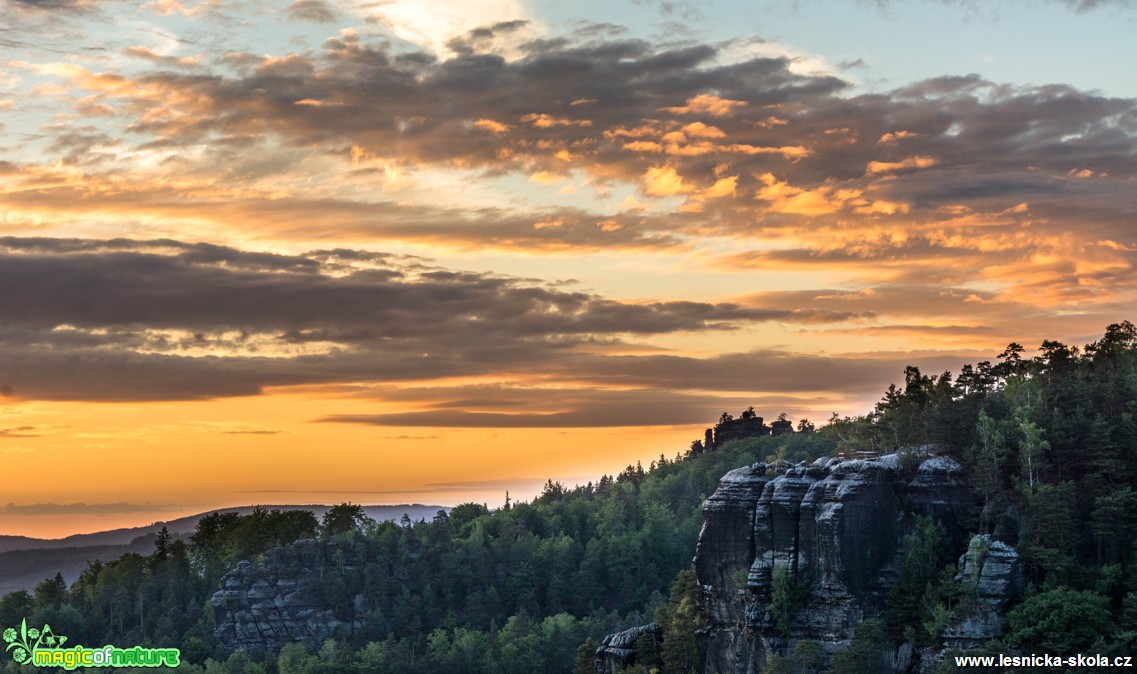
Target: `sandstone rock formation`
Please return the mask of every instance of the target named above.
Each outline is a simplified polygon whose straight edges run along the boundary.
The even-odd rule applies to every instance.
[[[967,551],[959,558],[959,571],[955,579],[972,595],[972,601],[966,602],[963,609],[954,611],[944,633],[946,645],[955,648],[968,648],[978,646],[1002,635],[1006,627],[1005,613],[1010,603],[1019,597],[1023,588],[1022,564],[1019,555],[1013,548],[986,535],[977,535],[972,538]]]
[[[704,523],[699,536],[695,558],[696,574],[703,588],[711,626],[701,637],[713,653],[732,653],[736,658],[750,659],[751,643],[740,638],[740,633],[730,629],[716,629],[716,625],[740,625],[745,623],[745,614],[751,598],[748,588],[748,576],[755,557],[755,516],[757,503],[771,479],[767,475],[768,465],[757,463],[728,472],[720,481],[718,489],[703,505]]]
[[[704,521],[695,558],[696,572],[702,583],[717,588],[716,594],[708,598],[708,609],[714,621],[725,623],[736,622],[743,620],[747,598],[747,574],[755,558],[754,535],[756,505],[770,479],[767,475],[767,464],[757,463],[750,466],[732,470],[720,479],[718,490],[703,504]]]
[[[596,652],[595,669],[595,674],[616,674],[622,669],[635,664],[636,660],[636,643],[645,637],[652,639],[657,644],[662,642],[662,630],[658,624],[652,624],[636,627],[606,636]]]
[[[762,463],[729,472],[704,507],[704,522],[695,558],[696,573],[706,598],[708,625],[699,633],[704,672],[755,674],[762,671],[768,652],[786,652],[803,640],[819,641],[829,652],[844,646],[863,619],[880,616],[896,576],[903,537],[914,529],[918,514],[940,520],[960,550],[967,522],[972,518],[978,500],[964,482],[959,464],[946,456],[927,459],[915,470],[894,454],[874,460],[819,459],[811,465],[799,464],[770,479]],[[980,597],[991,592],[991,608],[1016,576],[1005,545],[990,542],[978,578]],[[794,610],[788,634],[779,629],[771,612],[772,579],[779,566],[798,587],[808,587],[808,600]],[[910,671],[918,659],[910,646],[891,655],[895,671]],[[982,640],[981,627],[965,628],[961,622],[960,629]],[[970,569],[960,574],[970,578]]]
[[[285,643],[307,639],[321,642],[326,639],[348,637],[361,626],[363,596],[352,592],[352,578],[359,576],[359,565],[351,546],[335,541],[308,540],[299,540],[288,547],[268,550],[259,564],[243,561],[221,579],[222,589],[214,594],[211,601],[215,611],[215,635],[226,648],[251,650],[276,649]],[[317,592],[312,581],[320,580],[321,591]],[[312,569],[322,569],[321,577],[313,574]]]

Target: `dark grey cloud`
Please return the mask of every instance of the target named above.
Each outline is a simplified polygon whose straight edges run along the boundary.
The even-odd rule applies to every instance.
[[[96,165],[111,158],[104,150],[118,145],[122,142],[117,138],[97,130],[93,126],[84,125],[74,128],[67,126],[57,128],[47,149],[52,153],[61,157],[63,161],[71,165]]]
[[[784,411],[798,417],[802,412],[815,409],[847,410],[850,400],[871,400],[891,383],[902,383],[902,367],[913,364],[931,374],[955,370],[975,357],[945,353],[869,354],[824,356],[767,350],[744,353],[731,353],[705,358],[670,355],[644,356],[569,356],[537,367],[535,371],[546,382],[572,382],[571,388],[470,385],[458,387],[413,387],[377,391],[374,395],[388,402],[404,403],[421,411],[399,413],[332,415],[317,420],[326,423],[349,423],[393,427],[516,428],[566,428],[651,426],[701,424],[717,418],[722,411],[738,411],[752,405],[769,417]]]
[[[812,355],[770,350],[697,357],[634,348],[639,355],[621,354],[625,341],[662,334],[729,330],[767,320],[799,325],[799,329],[871,329],[878,310],[887,313],[890,302],[919,304],[900,290],[880,289],[861,305],[840,299],[841,291],[767,293],[729,302],[624,302],[533,280],[440,268],[423,259],[357,250],[325,249],[294,256],[167,240],[5,238],[0,239],[0,286],[19,290],[0,295],[0,382],[24,399],[120,401],[189,400],[256,395],[269,386],[333,385],[348,397],[399,405],[403,413],[334,415],[308,421],[427,428],[575,428],[701,424],[725,411],[760,405],[767,414],[825,409],[849,413],[851,401],[871,400],[910,363],[933,373],[961,366],[971,353]],[[444,384],[452,377],[503,383]],[[949,295],[938,305],[943,312],[963,300]],[[275,435],[274,429],[253,429],[228,433]],[[392,440],[429,439],[434,436],[401,435]],[[30,429],[9,429],[4,435],[29,434]]]
[[[417,259],[332,249],[301,255],[268,254],[178,241],[78,240],[4,238],[0,240],[0,286],[20,289],[0,296],[0,381],[24,398],[99,400],[196,399],[257,394],[266,386],[363,381],[393,381],[490,374],[524,376],[581,358],[596,346],[631,337],[694,331],[729,330],[755,322],[776,321],[811,325],[868,315],[860,312],[802,307],[771,309],[741,304],[676,301],[633,304],[517,278],[437,268]]]
[[[0,25],[0,47],[23,52],[36,52],[60,58],[74,54],[76,44],[90,45],[89,36],[82,25],[84,20],[93,17],[102,18],[103,8],[108,0],[0,0],[0,16],[4,17]],[[84,50],[100,51],[100,47],[84,46]]]
[[[529,26],[531,22],[524,20],[511,20],[497,23],[477,28],[466,33],[465,35],[453,38],[447,42],[447,46],[453,51],[464,56],[469,56],[493,47],[496,40],[522,30]]]
[[[25,10],[59,12],[72,12],[89,10],[101,3],[96,0],[3,0],[0,7],[7,5],[10,9],[19,10]]]
[[[333,6],[324,0],[294,0],[284,11],[285,16],[292,20],[302,20],[317,23],[333,23],[338,19],[338,14]]]
[[[783,310],[770,311],[735,304],[682,301],[626,304],[587,294],[524,284],[513,278],[440,269],[362,268],[337,276],[312,257],[251,254],[209,245],[147,242],[132,250],[107,250],[101,242],[59,241],[57,251],[36,254],[56,245],[50,240],[0,239],[0,251],[7,250],[0,272],[0,285],[21,290],[0,296],[0,310],[12,324],[43,329],[64,325],[86,328],[167,328],[193,330],[278,330],[285,339],[297,342],[331,339],[347,341],[421,337],[461,331],[461,339],[503,337],[519,338],[619,333],[654,334],[686,330],[727,329],[744,322],[776,320],[842,320],[850,315],[821,315]],[[174,247],[174,254],[157,254],[146,250],[157,245]]]
[[[651,7],[660,13],[661,17],[681,19],[685,22],[694,22],[705,18],[705,14],[700,8],[698,4],[684,0],[633,0],[634,4]]]
[[[512,22],[479,30],[455,44],[463,47],[456,57],[443,61],[398,53],[345,36],[328,40],[323,55],[290,58],[287,63],[266,62],[244,77],[196,77],[156,72],[143,80],[176,90],[195,91],[201,107],[185,110],[193,124],[176,128],[160,121],[135,123],[132,130],[193,143],[214,132],[226,137],[274,132],[298,144],[352,143],[373,149],[398,144],[405,159],[428,162],[461,160],[496,170],[510,170],[515,157],[561,172],[550,152],[537,152],[538,144],[580,151],[589,163],[612,163],[638,176],[644,162],[618,145],[605,141],[603,132],[663,116],[661,106],[682,106],[688,98],[710,91],[747,102],[756,111],[770,105],[811,101],[843,90],[847,84],[835,78],[798,76],[789,72],[786,59],[756,59],[743,64],[716,66],[717,48],[707,45],[682,46],[658,52],[650,43],[625,38],[576,44],[563,39],[535,40],[525,45],[526,57],[509,61],[499,55],[475,50],[481,45],[488,49],[496,34],[517,28]],[[776,132],[760,133],[750,124],[737,124],[737,131],[750,127],[738,142],[783,143]],[[500,137],[472,124],[483,118],[513,127],[513,133]],[[574,101],[597,101],[587,108],[573,106]],[[553,118],[565,123],[541,124]]]

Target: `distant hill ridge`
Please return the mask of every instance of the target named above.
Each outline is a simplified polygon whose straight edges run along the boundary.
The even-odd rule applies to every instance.
[[[145,554],[151,553],[156,535],[164,526],[173,537],[184,537],[193,533],[199,521],[209,514],[233,512],[248,516],[256,507],[279,511],[306,510],[313,512],[319,520],[332,505],[253,505],[223,508],[139,527],[117,529],[86,534],[77,534],[57,539],[44,539],[22,536],[0,535],[0,595],[19,590],[30,590],[46,578],[60,571],[68,584],[74,581],[90,561],[112,560],[131,552]],[[406,514],[413,521],[430,520],[441,510],[450,511],[447,506],[415,504],[364,505],[364,512],[375,521],[399,520]]]
[[[139,536],[158,532],[164,525],[171,534],[192,533],[201,519],[210,514],[232,512],[248,515],[257,507],[279,511],[310,510],[319,518],[332,506],[326,505],[279,505],[241,506],[217,509],[168,521],[158,521],[146,526],[116,529],[86,534],[74,534],[60,539],[44,539],[22,536],[0,535],[0,553],[12,550],[47,549],[107,545],[126,545]],[[433,518],[439,509],[449,511],[449,507],[417,504],[367,505],[363,507],[367,515],[376,521],[397,520],[405,513],[414,521]]]

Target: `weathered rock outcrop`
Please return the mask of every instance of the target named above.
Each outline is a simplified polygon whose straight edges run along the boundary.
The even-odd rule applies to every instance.
[[[268,550],[257,565],[245,560],[221,579],[222,589],[214,594],[211,601],[215,611],[215,635],[226,648],[252,650],[275,649],[284,643],[308,639],[318,642],[334,637],[348,637],[361,626],[363,596],[353,591],[351,578],[359,576],[359,565],[352,547],[337,541],[319,541],[299,540],[288,547]]]
[[[828,652],[844,646],[862,620],[880,615],[894,583],[904,536],[913,530],[919,514],[940,521],[961,549],[966,524],[972,517],[978,500],[963,480],[960,465],[947,457],[934,457],[906,470],[896,454],[873,460],[820,459],[810,465],[800,464],[772,478],[765,477],[762,464],[729,472],[704,507],[704,522],[695,559],[696,572],[707,602],[709,624],[699,633],[704,672],[755,674],[762,671],[768,652],[786,652],[802,640],[819,641]],[[794,609],[788,634],[777,628],[777,617],[771,613],[773,575],[784,572],[795,586],[808,588],[808,598]],[[893,656],[895,671],[909,671],[916,663],[910,648]],[[744,532],[747,511],[753,508],[753,528]],[[998,563],[991,560],[991,587],[995,582]],[[746,590],[740,590],[741,569],[746,569]]]
[[[757,463],[750,466],[732,470],[720,479],[718,490],[703,504],[704,523],[699,537],[695,561],[697,575],[703,584],[715,588],[707,597],[707,606],[713,621],[724,623],[737,622],[743,620],[747,598],[747,574],[755,557],[754,534],[756,504],[770,480],[767,464]]]
[[[657,644],[662,643],[662,630],[658,624],[652,624],[636,627],[613,634],[607,635],[596,652],[595,667],[595,674],[617,674],[620,670],[635,664],[637,643],[646,638]]]
[[[764,424],[763,418],[756,416],[745,416],[741,418],[721,421],[713,428],[712,443],[708,445],[708,449],[722,446],[729,441],[771,435],[771,427]],[[712,429],[707,429],[709,434]]]
[[[1006,628],[1005,612],[1009,605],[1021,594],[1023,587],[1022,565],[1019,555],[1013,548],[986,535],[978,535],[972,538],[967,551],[959,558],[959,570],[956,579],[971,595],[961,608],[954,611],[944,634],[946,646],[956,648],[972,648],[1001,636]]]
[[[966,544],[969,520],[974,516],[975,496],[966,479],[961,465],[949,457],[930,457],[919,465],[915,476],[907,486],[906,490],[912,510],[920,515],[934,518],[945,525],[953,547],[961,547]]]
[[[746,610],[751,596],[748,587],[748,575],[756,553],[754,533],[756,506],[771,479],[767,474],[770,467],[761,462],[731,471],[720,479],[718,490],[703,504],[704,522],[699,536],[695,558],[696,575],[704,589],[705,599],[712,626],[702,637],[704,641],[714,644],[710,651],[736,654],[740,657],[748,657],[749,643],[740,640],[733,630],[715,630],[713,625],[734,625],[744,623]]]

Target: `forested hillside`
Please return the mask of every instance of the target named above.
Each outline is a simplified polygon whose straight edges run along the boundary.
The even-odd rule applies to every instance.
[[[1004,638],[985,649],[994,652],[1097,653],[1132,656],[1137,640],[1137,539],[1137,329],[1129,321],[1108,326],[1102,338],[1081,348],[1044,340],[1032,358],[1021,345],[1012,342],[995,360],[964,367],[954,379],[948,372],[933,377],[907,367],[903,386],[891,386],[872,413],[860,418],[833,419],[826,430],[837,438],[838,450],[864,448],[885,450],[930,445],[961,460],[983,505],[973,529],[1013,546],[1023,558],[1026,584],[1023,601],[1006,615],[1010,626]],[[943,606],[969,598],[945,596],[946,584],[935,580],[929,570],[911,569],[925,588],[909,587],[909,595],[918,595],[920,608],[906,618],[924,626]],[[906,626],[898,613],[884,629],[898,639]],[[862,671],[853,665],[835,672]],[[913,550],[929,541],[911,541]]]
[[[70,588],[50,576],[31,593],[12,593],[0,599],[1,626],[48,624],[72,643],[179,647],[190,672],[591,672],[591,652],[602,635],[657,619],[663,627],[664,643],[644,661],[663,672],[690,671],[695,628],[699,625],[698,592],[688,572],[701,522],[700,506],[726,471],[758,461],[791,462],[860,451],[913,453],[915,449],[952,456],[962,463],[982,505],[972,529],[1014,546],[1025,561],[1028,585],[1024,601],[1010,614],[1007,641],[994,649],[1131,652],[1137,629],[1137,576],[1132,568],[1137,552],[1137,329],[1127,322],[1109,326],[1103,338],[1080,349],[1046,340],[1035,357],[1013,343],[994,360],[933,376],[910,367],[871,412],[861,417],[834,418],[819,428],[726,442],[710,451],[695,443],[692,449],[576,488],[550,482],[532,503],[464,504],[429,521],[375,524],[349,503],[331,510],[321,523],[308,512],[209,515],[186,542],[160,536],[152,553],[92,564]],[[291,642],[278,651],[229,652],[215,637],[212,598],[223,576],[241,560],[257,561],[267,549],[314,537],[350,547],[362,566],[349,583],[361,600],[339,595],[318,598],[331,612],[354,612],[361,625],[322,642]],[[891,606],[883,624],[874,624],[854,645],[872,652],[873,643],[935,637],[905,631],[903,623],[925,624],[961,598],[949,594],[941,572],[956,560],[946,557],[930,528],[923,539],[909,541],[914,562],[899,578],[910,589]],[[851,657],[834,659],[832,672],[878,671]],[[0,672],[21,671],[10,660]]]

